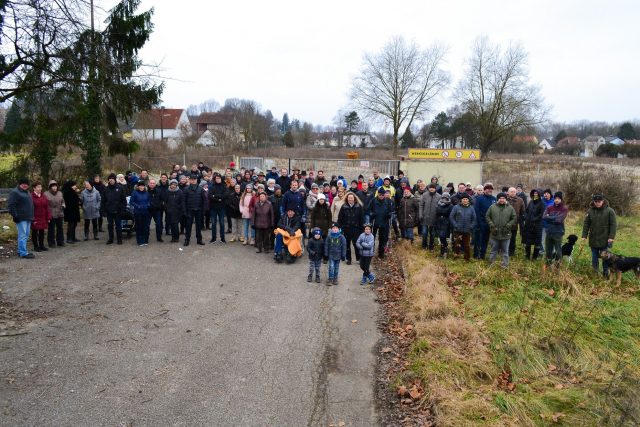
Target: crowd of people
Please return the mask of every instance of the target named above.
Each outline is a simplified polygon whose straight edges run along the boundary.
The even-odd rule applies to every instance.
[[[489,251],[489,262],[493,263],[501,252],[501,266],[507,268],[518,247],[518,233],[526,259],[535,261],[544,253],[544,267],[560,263],[567,210],[561,191],[532,189],[527,196],[522,185],[503,187],[495,197],[493,184],[450,183],[443,187],[435,175],[428,181],[417,179],[413,186],[401,170],[396,176],[381,176],[375,169],[368,178],[361,175],[349,181],[342,176],[325,176],[321,169],[316,172],[273,168],[269,171],[237,169],[232,161],[226,171],[219,173],[201,163],[190,167],[175,165],[170,173],[162,173],[157,180],[144,169],[138,174],[109,174],[105,184],[98,175],[83,182],[81,191],[75,181],[69,180],[60,187],[57,181],[50,181],[45,192],[42,183],[22,179],[9,195],[8,208],[18,229],[18,256],[26,259],[35,258],[26,246],[30,233],[35,253],[77,242],[76,227],[83,220],[84,240],[99,240],[106,217],[107,244],[123,244],[123,223],[129,214],[135,225],[136,242],[141,247],[149,245],[151,221],[155,224],[156,242],[164,242],[165,236],[171,236],[170,242],[179,242],[182,234],[184,246],[190,246],[193,230],[197,246],[206,244],[203,232],[211,230],[210,244],[236,242],[255,247],[257,253],[274,253],[275,262],[293,262],[306,251],[309,258],[308,280],[319,282],[322,263],[327,264],[329,286],[338,284],[340,262],[359,262],[362,270],[361,285],[376,280],[369,266],[374,255],[385,258],[392,229],[396,240],[405,239],[413,243],[417,232],[423,249],[434,250],[438,244],[440,256],[447,257],[452,252],[466,259],[484,259]],[[599,251],[610,248],[615,238],[617,217],[602,195],[592,195],[593,202],[585,218],[582,238],[589,238],[594,270],[599,270]],[[603,275],[608,276],[608,266],[603,262]],[[63,222],[67,223],[65,236]]]

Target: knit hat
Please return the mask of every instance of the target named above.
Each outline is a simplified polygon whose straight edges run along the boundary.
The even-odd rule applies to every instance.
[[[460,196],[460,200],[465,199],[466,199],[470,200],[470,196],[466,193],[465,193]]]
[[[331,228],[335,228],[334,227],[340,228],[340,226],[337,222],[333,222]]]
[[[233,169],[234,167],[235,169],[235,162],[233,161],[232,160],[229,164],[229,168]]]
[[[314,183],[311,185],[311,189],[315,189],[313,188],[317,189],[319,188],[317,184],[318,183]]]
[[[557,191],[554,195],[554,198],[558,198],[562,200],[563,200],[563,193],[561,191]]]
[[[253,184],[251,183],[247,183],[244,188],[244,192],[245,191],[249,188],[249,189],[253,190]]]
[[[137,186],[143,186],[144,188],[145,184],[144,181],[138,181],[137,184]]]
[[[483,188],[484,188],[484,190],[490,189],[492,190],[494,189],[492,184],[486,183],[488,184],[485,184]]]
[[[320,193],[319,195],[318,193],[317,200],[325,200],[326,198],[326,196],[324,194]]]
[[[279,184],[275,184],[274,187],[274,191],[277,190],[281,189],[281,186]]]
[[[257,185],[257,188],[261,188],[264,189],[265,187],[264,185],[260,183],[260,184]]]
[[[592,200],[595,201],[600,201],[604,200],[604,196],[600,194],[595,194],[592,196]]]
[[[322,234],[321,230],[319,229],[321,228],[315,227],[312,231],[312,233],[314,236],[319,235],[321,236]]]
[[[18,182],[19,185],[25,184],[29,184],[29,179],[25,177],[21,178],[20,178]]]
[[[507,198],[507,194],[503,192],[499,192],[501,193],[498,193],[496,197],[497,199],[504,198],[506,199]]]
[[[445,192],[446,193],[443,193],[441,197],[442,199],[446,199],[450,200],[451,197],[450,194]]]
[[[48,188],[50,188],[54,185],[58,186],[58,184],[55,180],[51,180],[50,182],[49,180]]]
[[[363,229],[368,227],[368,228],[372,229],[373,227],[371,223],[366,223],[363,225]]]
[[[386,192],[387,191],[383,188],[381,186],[378,190],[378,195],[384,195]]]
[[[114,173],[110,173],[108,176],[108,180],[111,179],[112,179],[116,180],[116,174]]]
[[[391,180],[390,176],[388,175],[384,177],[383,181],[386,180]]]
[[[172,179],[169,181],[169,185],[174,184],[178,185],[178,181],[176,179]]]

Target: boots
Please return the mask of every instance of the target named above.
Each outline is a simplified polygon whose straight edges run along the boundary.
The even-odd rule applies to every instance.
[[[310,282],[308,283],[312,282],[312,274],[309,274],[307,278],[307,282]]]
[[[89,239],[89,234],[90,233],[86,232],[84,234],[84,241],[88,241]]]
[[[332,285],[337,286],[338,284],[338,280],[337,278],[333,278],[332,283]]]
[[[184,247],[189,246],[189,242],[190,244],[189,240],[185,240],[183,244]]]
[[[94,230],[93,233],[93,240],[99,240],[98,234],[98,230]]]
[[[316,278],[315,281],[316,283],[320,283],[321,282],[320,275],[318,274],[316,274]]]

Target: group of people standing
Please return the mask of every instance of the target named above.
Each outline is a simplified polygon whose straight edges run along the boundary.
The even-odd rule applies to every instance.
[[[201,163],[188,168],[175,164],[170,174],[162,173],[157,181],[144,169],[138,176],[109,174],[105,185],[99,175],[84,182],[82,191],[73,180],[66,181],[60,190],[57,181],[50,181],[46,192],[40,182],[20,181],[9,197],[9,210],[18,227],[18,256],[33,259],[33,254],[26,249],[30,230],[35,251],[47,251],[43,241],[46,230],[48,247],[76,244],[76,226],[84,220],[84,240],[95,239],[103,232],[103,217],[107,219],[108,244],[122,244],[122,221],[130,214],[134,219],[137,245],[149,245],[150,223],[154,220],[156,240],[161,243],[165,234],[175,243],[184,235],[184,246],[190,246],[193,227],[197,245],[204,245],[203,230],[211,230],[210,243],[237,242],[255,247],[258,253],[274,253],[275,262],[294,261],[305,247],[310,258],[309,279],[319,281],[319,260],[329,264],[329,283],[337,283],[340,261],[360,261],[364,283],[374,281],[368,266],[377,249],[378,257],[384,258],[392,228],[396,238],[413,242],[416,227],[421,237],[421,246],[432,251],[439,242],[441,256],[448,256],[450,244],[454,253],[463,255],[465,260],[484,259],[490,244],[489,262],[494,262],[498,254],[502,252],[502,266],[506,268],[517,247],[517,234],[519,229],[526,258],[536,260],[544,249],[547,264],[560,261],[565,218],[568,212],[561,192],[533,189],[527,198],[522,186],[506,187],[494,198],[493,186],[490,182],[473,188],[470,183],[460,183],[456,192],[452,182],[443,188],[435,175],[428,183],[420,179],[412,186],[400,170],[397,177],[381,176],[375,170],[368,179],[361,175],[349,182],[342,176],[325,177],[323,171],[311,172],[273,168],[266,173],[259,170],[236,170],[233,161],[223,173],[217,173]],[[584,227],[594,252],[611,245],[615,236],[615,215],[601,195],[595,195]],[[605,211],[609,227],[605,242],[592,237],[601,233],[601,211]],[[62,221],[67,222],[66,240]]]

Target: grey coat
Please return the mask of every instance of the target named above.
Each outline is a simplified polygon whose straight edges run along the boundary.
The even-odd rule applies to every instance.
[[[80,196],[84,213],[84,219],[95,219],[100,218],[101,195],[100,195],[99,191],[94,188],[94,189],[90,191],[86,189],[82,191]]]
[[[369,257],[374,257],[375,236],[371,233],[369,234],[361,233],[356,242],[356,246],[360,252],[360,256]]]
[[[422,225],[433,226],[436,216],[436,210],[439,202],[442,196],[436,192],[432,194],[427,191],[421,196],[419,206],[419,215],[420,221]]]

